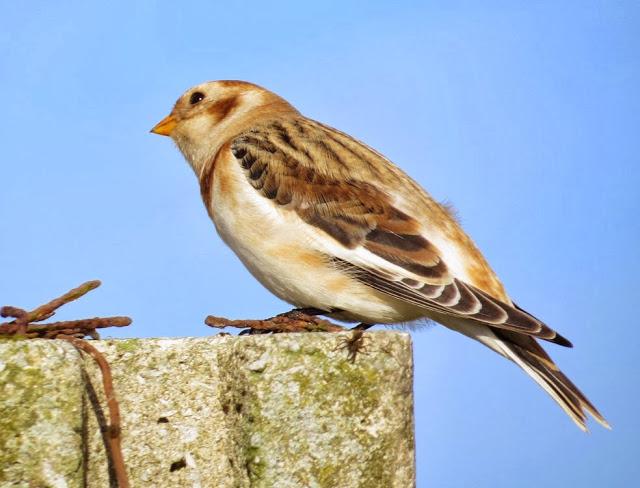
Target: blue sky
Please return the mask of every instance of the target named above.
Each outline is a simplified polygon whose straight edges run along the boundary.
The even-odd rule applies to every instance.
[[[640,344],[638,332],[640,217],[640,5],[632,1],[524,2],[278,2],[269,5],[263,2],[2,2],[0,9],[1,182],[0,201],[0,303],[32,306],[88,279],[100,278],[104,287],[59,314],[67,318],[124,313],[135,318],[134,326],[113,336],[199,336],[211,333],[201,322],[208,313],[237,318],[270,316],[288,308],[257,284],[215,234],[200,200],[196,179],[170,141],[147,133],[186,88],[209,79],[243,79],[266,86],[288,99],[305,114],[355,135],[393,159],[437,198],[454,202],[465,226],[504,281],[513,299],[573,340],[575,349],[548,348],[559,364],[602,410],[615,428],[610,433],[595,425],[590,436],[581,433],[537,386],[511,364],[468,339],[437,326],[414,334],[418,487],[500,487],[631,487],[639,478]]]

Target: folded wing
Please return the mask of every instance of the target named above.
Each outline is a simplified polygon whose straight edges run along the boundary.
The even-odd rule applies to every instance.
[[[307,119],[293,119],[288,122],[276,121],[258,126],[236,137],[231,144],[232,152],[244,171],[250,184],[266,198],[273,200],[277,205],[297,213],[304,221],[326,233],[346,249],[369,251],[358,253],[359,259],[333,258],[336,265],[374,289],[429,311],[465,319],[472,323],[524,334],[570,347],[571,343],[541,321],[521,309],[453,276],[438,249],[422,233],[420,224],[416,219],[395,207],[389,195],[366,179],[378,165],[370,164],[372,160],[382,156],[348,136]],[[376,259],[367,260],[366,255]]]

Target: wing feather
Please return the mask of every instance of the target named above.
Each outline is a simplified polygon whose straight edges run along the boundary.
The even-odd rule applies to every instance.
[[[428,311],[467,319],[473,322],[527,335],[569,346],[569,342],[542,322],[519,308],[453,276],[439,249],[425,236],[418,220],[395,206],[391,197],[385,190],[369,182],[378,180],[379,166],[369,163],[381,155],[343,134],[309,120],[299,118],[288,121],[265,122],[237,136],[231,143],[231,150],[247,177],[247,181],[266,198],[271,199],[283,208],[296,212],[301,219],[330,236],[347,250],[364,250],[381,259],[384,265],[354,261],[335,256],[334,263],[363,283],[385,294]]]

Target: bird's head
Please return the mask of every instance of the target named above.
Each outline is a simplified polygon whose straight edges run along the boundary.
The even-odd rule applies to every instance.
[[[282,98],[263,88],[251,83],[240,81],[225,81],[206,82],[189,89],[177,100],[171,113],[151,129],[152,133],[171,137],[197,173],[210,158],[214,157],[219,148],[229,139],[262,118],[276,116],[282,113],[298,113],[295,109]]]

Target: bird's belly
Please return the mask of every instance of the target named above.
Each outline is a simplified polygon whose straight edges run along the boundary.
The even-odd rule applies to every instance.
[[[324,310],[345,310],[341,318],[374,323],[392,323],[416,319],[415,312],[409,314],[407,305],[379,293],[334,267],[327,256],[313,247],[312,240],[307,234],[306,224],[292,211],[278,208],[230,171],[219,172],[215,175],[210,212],[220,236],[235,253],[255,278],[274,294],[283,300],[297,307],[312,307]]]

